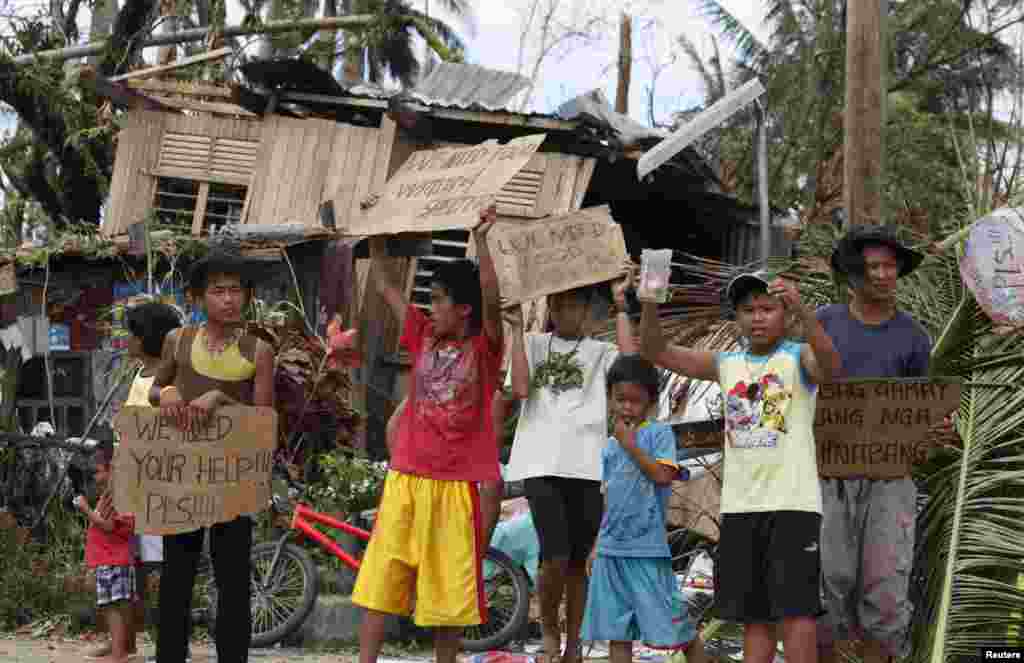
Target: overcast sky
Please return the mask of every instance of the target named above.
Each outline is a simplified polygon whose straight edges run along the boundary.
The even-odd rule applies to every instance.
[[[634,60],[630,98],[630,114],[639,121],[648,122],[647,92],[652,81],[652,65],[670,62],[673,54],[679,52],[674,43],[677,35],[685,33],[699,46],[706,48],[708,25],[695,11],[693,0],[643,0],[633,3],[641,12],[634,21]],[[591,43],[576,43],[564,58],[547,60],[541,73],[532,108],[539,112],[551,112],[566,100],[596,88],[604,89],[609,99],[614,100],[616,73],[617,25],[612,24],[604,39]],[[517,8],[526,4],[528,0],[476,0],[476,29],[467,38],[468,61],[491,68],[515,72],[519,44],[520,20]],[[691,107],[701,102],[702,88],[699,78],[688,61],[680,57],[673,64],[664,68],[656,85],[655,117],[659,121],[665,121],[673,111]],[[763,10],[761,0],[723,0],[723,4],[755,30],[759,28]],[[568,5],[611,8],[608,14],[614,23],[617,8],[624,4],[622,0],[563,0]],[[228,23],[239,23],[243,12],[236,0],[228,0]],[[45,3],[28,0],[7,0],[24,12],[31,12]],[[83,6],[81,17],[83,33],[87,32],[88,8]],[[411,0],[412,5],[425,10],[428,0]],[[147,49],[147,59],[154,57],[156,49]],[[438,2],[434,0],[431,10],[436,15]],[[11,118],[4,118],[3,125],[10,126]]]

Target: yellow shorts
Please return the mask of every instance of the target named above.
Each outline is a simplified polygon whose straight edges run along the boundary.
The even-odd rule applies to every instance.
[[[481,564],[483,551],[479,497],[476,485],[472,482],[436,480],[393,471],[388,472],[373,532],[361,565],[352,598],[354,604],[383,613],[410,615],[415,602],[414,622],[420,627],[453,627],[478,625],[486,620]]]

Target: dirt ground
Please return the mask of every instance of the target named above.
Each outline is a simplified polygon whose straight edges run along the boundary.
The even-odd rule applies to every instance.
[[[37,639],[21,636],[0,637],[0,661],[7,663],[85,663],[84,652],[92,647],[94,643],[77,639]],[[357,657],[352,653],[321,653],[295,649],[250,650],[250,663],[352,663]],[[192,644],[193,663],[215,663],[214,651],[211,645]],[[143,644],[140,639],[140,655],[135,658],[132,663],[143,663],[145,657],[153,655],[153,644]],[[402,660],[417,660],[412,657],[402,657]]]

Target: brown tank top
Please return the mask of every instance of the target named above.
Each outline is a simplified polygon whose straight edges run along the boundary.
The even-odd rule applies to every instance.
[[[219,390],[241,404],[252,405],[254,392],[255,358],[258,338],[248,334],[242,336],[237,343],[230,345],[221,353],[213,355],[207,350],[203,338],[196,344],[197,336],[205,333],[201,327],[188,326],[179,331],[176,353],[175,385],[186,402],[193,400],[212,390]]]

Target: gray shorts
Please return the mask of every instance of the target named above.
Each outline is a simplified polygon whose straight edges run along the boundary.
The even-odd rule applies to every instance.
[[[913,565],[917,490],[911,478],[894,480],[843,479],[822,479],[823,518],[821,543],[822,599],[827,614],[819,621],[818,643],[826,647],[837,641],[868,639],[882,644],[890,656],[905,656],[909,654],[908,632],[913,610],[908,597],[909,582]]]

